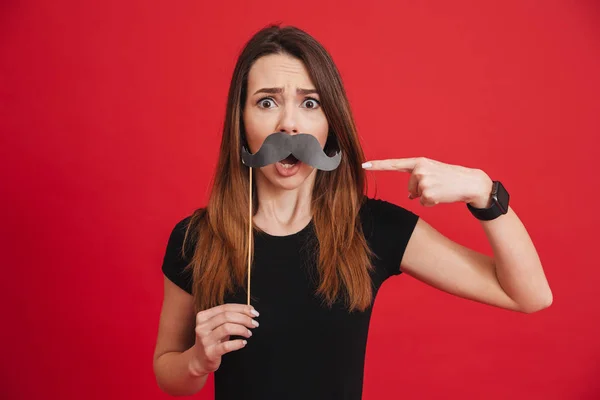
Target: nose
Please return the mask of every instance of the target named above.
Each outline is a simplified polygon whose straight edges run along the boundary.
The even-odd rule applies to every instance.
[[[295,114],[295,110],[291,109],[292,107],[287,106],[284,110],[279,121],[279,125],[278,126],[277,131],[286,133],[291,134],[298,134],[298,128]]]

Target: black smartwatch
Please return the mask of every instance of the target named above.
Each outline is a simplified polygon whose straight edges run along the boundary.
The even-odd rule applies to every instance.
[[[487,208],[476,208],[467,203],[467,206],[469,210],[477,219],[487,221],[492,220],[508,212],[509,199],[509,195],[500,181],[493,181],[493,186],[491,194],[491,205]]]

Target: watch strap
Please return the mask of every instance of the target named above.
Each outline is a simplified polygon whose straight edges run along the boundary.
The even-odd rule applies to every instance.
[[[491,205],[487,208],[477,208],[468,203],[467,206],[470,212],[479,220],[487,221],[495,219],[502,215],[506,214],[508,210],[508,194],[502,185],[499,181],[493,181],[493,187],[491,195]],[[506,198],[506,205],[499,201],[500,196],[502,198]],[[500,193],[501,190],[504,193]]]

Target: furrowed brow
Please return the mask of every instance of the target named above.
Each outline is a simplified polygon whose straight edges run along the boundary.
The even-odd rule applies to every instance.
[[[256,91],[253,95],[260,94],[258,93],[275,94],[280,94],[284,92],[284,89],[280,87],[274,87],[272,88],[262,88]],[[297,94],[303,95],[314,94],[319,94],[319,92],[315,89],[309,89],[299,88],[296,90]]]
[[[297,93],[302,95],[315,94],[319,94],[319,92],[315,89],[306,89],[298,88],[297,91]]]
[[[258,90],[252,95],[260,94],[258,93],[274,94],[278,94],[283,93],[283,88],[262,88]]]

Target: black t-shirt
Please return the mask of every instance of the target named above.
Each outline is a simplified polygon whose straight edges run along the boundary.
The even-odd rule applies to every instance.
[[[286,236],[272,236],[263,232],[254,232],[254,263],[252,267],[252,305],[260,312],[259,327],[252,329],[253,334],[244,348],[224,355],[220,367],[215,373],[215,400],[249,399],[357,400],[362,398],[363,372],[368,331],[373,302],[364,312],[349,312],[341,300],[330,309],[314,294],[317,287],[315,279],[317,254],[307,245],[315,236],[312,222],[299,232]],[[368,198],[359,212],[366,240],[375,254],[371,276],[375,295],[386,278],[401,273],[400,266],[403,255],[418,218],[414,213],[389,202]],[[191,275],[183,270],[188,261],[181,258],[180,251],[186,226],[191,218],[187,217],[177,224],[170,236],[162,268],[165,276],[191,294]],[[245,289],[225,298],[226,303],[247,303]]]

